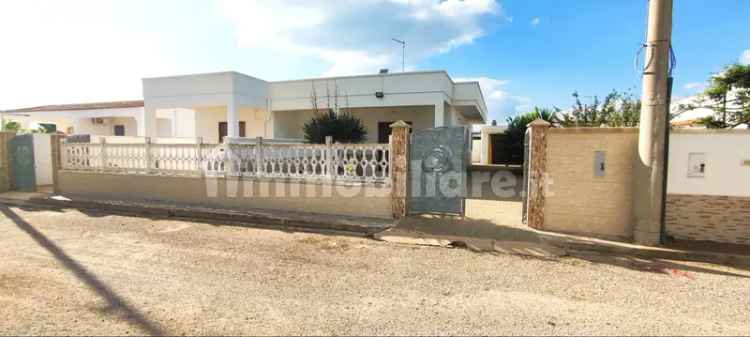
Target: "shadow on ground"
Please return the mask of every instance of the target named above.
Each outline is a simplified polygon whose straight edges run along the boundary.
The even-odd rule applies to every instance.
[[[597,264],[609,265],[641,272],[659,273],[676,277],[692,278],[694,273],[701,273],[744,278],[750,278],[750,274],[745,274],[725,270],[730,267],[740,271],[750,271],[750,264],[730,263],[711,261],[697,261],[710,263],[712,265],[703,266],[696,263],[670,259],[657,258],[646,254],[623,254],[600,252],[593,252],[565,249],[549,240],[549,236],[543,232],[535,231],[523,226],[512,226],[498,224],[489,220],[436,215],[424,215],[406,218],[398,222],[396,227],[376,236],[376,238],[389,242],[449,247],[466,247],[473,251],[495,254],[505,253],[554,262],[565,262],[564,256]]]
[[[681,262],[680,258],[663,259],[640,255],[608,253],[595,253],[576,250],[565,250],[548,242],[544,233],[531,230],[521,225],[517,226],[501,225],[487,219],[460,218],[455,216],[426,215],[402,219],[394,228],[373,234],[374,239],[399,243],[451,247],[465,247],[473,251],[494,254],[505,253],[554,262],[564,261],[561,257],[565,255],[594,264],[603,264],[643,272],[658,273],[678,277],[682,276],[692,278],[691,273],[703,273],[746,278],[750,276],[730,271],[720,270],[719,266],[725,266],[744,271],[750,271],[750,264],[733,262],[729,263],[706,260],[697,261],[713,264],[705,267],[692,263]],[[104,217],[114,215],[137,217],[150,220],[176,219],[192,223],[216,226],[232,226],[278,230],[291,233],[312,233],[335,236],[350,236],[363,237],[362,233],[320,229],[291,227],[275,224],[259,224],[240,221],[233,221],[172,217],[162,214],[157,215],[146,212],[137,213],[129,209],[121,211],[114,209],[101,210],[88,207],[67,207],[51,205],[29,205],[17,205],[26,212],[43,211],[63,212],[72,208],[90,217]],[[1,206],[4,214],[41,244],[50,242],[6,206]],[[394,242],[393,237],[400,238]]]
[[[278,212],[258,210],[254,211],[237,211],[223,210],[155,203],[150,204],[126,202],[120,203],[62,202],[47,198],[22,202],[0,201],[0,205],[17,207],[27,212],[49,211],[62,213],[73,210],[94,218],[106,217],[115,215],[140,218],[154,221],[159,220],[178,220],[196,224],[205,224],[218,227],[223,226],[278,230],[289,233],[315,233],[327,235],[353,236],[360,237],[366,236],[389,227],[393,223],[378,219],[364,219],[286,212],[282,217]],[[330,226],[325,225],[330,222]]]
[[[75,277],[98,295],[105,300],[108,305],[107,311],[116,313],[135,327],[147,334],[154,335],[166,335],[165,331],[158,323],[154,322],[148,318],[137,308],[115,293],[109,286],[104,283],[94,274],[88,270],[42,233],[36,229],[32,225],[6,206],[0,206],[0,211],[7,218],[13,221],[18,228],[27,234],[40,246],[46,250],[63,266],[72,273]]]

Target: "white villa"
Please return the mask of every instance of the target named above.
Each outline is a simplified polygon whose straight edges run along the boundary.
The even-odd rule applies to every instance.
[[[53,125],[58,131],[70,134],[88,134],[106,136],[174,137],[201,138],[206,143],[218,143],[225,137],[261,137],[275,139],[303,139],[302,127],[313,115],[313,97],[317,97],[318,109],[333,108],[350,112],[362,120],[368,131],[368,142],[387,142],[390,131],[389,124],[398,120],[408,121],[415,129],[448,126],[483,124],[486,119],[487,109],[478,82],[454,82],[445,71],[423,71],[281,81],[270,82],[236,72],[225,72],[151,78],[143,79],[143,101],[133,101],[44,106],[3,111],[3,118],[18,121],[26,128],[41,124]]]

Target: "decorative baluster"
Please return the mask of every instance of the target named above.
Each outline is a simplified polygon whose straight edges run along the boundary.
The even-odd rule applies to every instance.
[[[197,175],[201,176],[202,177],[204,176],[204,172],[202,163],[203,159],[202,152],[203,138],[201,137],[197,137],[195,143],[196,141],[195,152],[196,154],[194,162],[195,166],[197,169]]]
[[[149,137],[145,137],[144,151],[144,155],[146,164],[146,172],[147,174],[151,174],[153,169],[152,157],[151,148],[151,138]]]
[[[105,171],[107,167],[107,160],[106,143],[106,138],[104,137],[100,137],[100,151],[99,155],[100,161],[100,169],[101,171]]]
[[[333,180],[336,176],[334,171],[333,154],[333,137],[329,136],[326,136],[326,152],[325,159],[324,164],[325,162],[325,175],[329,178],[327,179]]]
[[[257,137],[256,148],[255,162],[256,166],[256,176],[261,178],[264,174],[265,166],[264,160],[264,156],[263,137]]]

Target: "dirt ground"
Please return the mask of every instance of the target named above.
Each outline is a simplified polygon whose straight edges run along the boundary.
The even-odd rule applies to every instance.
[[[750,334],[750,271],[743,268],[671,261],[654,261],[596,255],[584,255],[548,260],[474,253],[467,250],[398,245],[354,237],[273,231],[170,220],[159,220],[68,211],[23,210],[0,206],[0,334],[274,334],[354,335],[419,334],[528,334]]]

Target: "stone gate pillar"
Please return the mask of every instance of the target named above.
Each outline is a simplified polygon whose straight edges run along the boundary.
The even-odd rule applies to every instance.
[[[409,136],[410,126],[405,122],[401,120],[390,125],[392,132],[390,142],[391,149],[390,152],[391,159],[392,199],[392,214],[394,219],[400,219],[406,217],[408,210],[408,198],[407,193],[408,189],[409,165]]]
[[[528,175],[529,175],[527,190],[527,225],[536,229],[543,229],[544,225],[544,209],[546,185],[545,179],[546,175],[546,138],[547,132],[551,125],[550,123],[541,119],[536,119],[527,126],[530,131]]]
[[[11,178],[12,174],[11,170],[12,168],[11,161],[11,157],[9,149],[9,142],[11,138],[15,136],[15,132],[0,132],[0,192],[5,192],[11,190],[12,184]]]
[[[62,168],[62,143],[66,135],[54,134],[50,136],[51,145],[52,165],[53,191],[56,195],[60,193],[59,184],[59,172]]]

